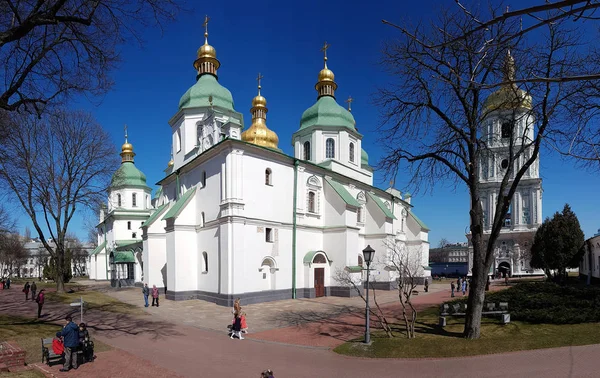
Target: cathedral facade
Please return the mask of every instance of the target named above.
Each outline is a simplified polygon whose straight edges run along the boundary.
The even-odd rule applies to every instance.
[[[279,150],[277,134],[267,127],[267,99],[261,94],[260,75],[257,95],[251,102],[251,125],[244,129],[243,115],[235,109],[231,92],[219,83],[217,75],[220,63],[205,33],[205,44],[199,49],[195,62],[196,82],[180,99],[178,110],[170,120],[172,156],[146,217],[141,225],[141,272],[135,271],[135,281],[165,289],[167,299],[180,300],[197,298],[229,306],[239,297],[246,303],[308,297],[354,295],[354,289],[336,279],[342,273],[359,285],[365,276],[362,250],[369,245],[376,251],[369,278],[378,289],[394,288],[399,274],[388,261],[395,249],[414,257],[420,266],[417,273],[421,280],[429,276],[428,259],[428,227],[414,214],[410,196],[392,188],[383,190],[373,186],[373,171],[351,112],[336,102],[334,74],[327,66],[327,58],[316,83],[317,101],[301,115],[299,129],[292,135],[293,157]]]
[[[501,88],[491,94],[482,105],[485,115],[482,139],[487,148],[482,152],[479,167],[479,192],[484,218],[484,241],[488,238],[491,232],[493,218],[502,180],[509,170],[509,180],[513,179],[516,173],[532,155],[535,126],[535,121],[532,111],[532,100],[530,95],[513,84],[503,84]],[[544,273],[530,267],[531,256],[530,252],[535,234],[542,222],[542,180],[539,175],[539,156],[521,178],[494,248],[494,261],[490,269],[490,275],[512,276],[537,275]],[[514,60],[508,51],[504,65],[505,82],[514,82]],[[472,271],[473,259],[469,233],[469,275]],[[510,164],[510,160],[514,160],[512,168]]]

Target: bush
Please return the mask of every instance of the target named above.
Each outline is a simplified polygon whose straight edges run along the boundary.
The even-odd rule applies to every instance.
[[[508,302],[511,318],[532,323],[563,324],[573,324],[591,322],[600,322],[600,288],[594,287],[583,287],[561,286],[551,282],[529,282],[527,283],[520,283],[509,289],[486,295],[486,302]]]

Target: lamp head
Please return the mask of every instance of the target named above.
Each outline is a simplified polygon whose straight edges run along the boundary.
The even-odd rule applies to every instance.
[[[372,261],[374,256],[375,250],[370,247],[370,245],[366,245],[368,246],[362,251],[363,253],[364,259],[366,264],[369,265]]]

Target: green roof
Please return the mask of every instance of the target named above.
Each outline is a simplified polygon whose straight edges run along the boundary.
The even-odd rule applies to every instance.
[[[369,157],[367,153],[364,149],[361,149],[361,165],[364,167],[369,165],[368,161]]]
[[[155,196],[154,194],[153,199],[155,199],[160,198],[160,197],[162,194],[162,186],[159,186],[157,190],[156,191]]]
[[[346,109],[338,104],[334,98],[330,96],[323,96],[318,99],[316,103],[306,110],[302,115],[300,123],[300,130],[313,126],[332,127],[345,127],[355,132],[357,132],[355,128],[355,121],[353,115]]]
[[[234,107],[233,99],[230,91],[221,85],[218,81],[216,77],[210,74],[203,74],[193,86],[189,88],[181,98],[179,104],[179,109],[199,107],[206,107],[211,106],[211,99],[212,101],[212,106],[219,107],[233,111]]]
[[[192,197],[196,190],[196,187],[189,190],[181,196],[169,210],[161,220],[166,220],[172,218],[176,218],[187,204]]]
[[[132,246],[134,245],[142,242],[141,240],[133,239],[128,239],[124,240],[119,240],[115,241],[116,247],[118,249],[127,249],[126,247]]]
[[[346,203],[347,204],[352,206],[359,207],[361,206],[359,202],[345,189],[343,185],[336,181],[332,179],[325,177],[325,179],[329,184]]]
[[[368,196],[373,200],[388,218],[397,219],[378,197],[369,192],[367,192]]]
[[[427,266],[423,266],[423,269],[429,271],[433,270],[432,269],[431,267]]]
[[[157,208],[154,212],[141,226],[142,227],[147,227],[154,223],[162,213],[168,206],[168,203],[165,203]]]
[[[139,187],[150,190],[146,182],[146,176],[137,168],[133,162],[126,161],[128,162],[122,162],[121,166],[117,170],[112,177],[111,183],[110,187]],[[142,201],[142,198],[137,200]]]
[[[91,255],[95,255],[101,252],[106,246],[106,241],[104,241],[104,242],[97,246],[90,254]]]
[[[360,266],[346,266],[345,269],[350,272],[353,273],[355,273],[362,272],[363,268]]]
[[[113,259],[114,263],[134,263],[135,261],[134,253],[130,251],[120,251],[118,252],[114,252],[113,255]]]
[[[312,263],[314,257],[318,252],[322,252],[325,256],[328,262],[331,263],[332,261],[332,259],[331,261],[325,251],[310,251],[304,256],[303,261],[305,263]]]
[[[423,221],[418,218],[413,212],[409,210],[408,212],[422,229],[426,231],[430,231],[430,230]]]

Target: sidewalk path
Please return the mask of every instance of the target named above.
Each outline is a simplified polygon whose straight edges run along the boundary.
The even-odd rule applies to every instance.
[[[597,357],[600,353],[600,345],[540,350],[494,355],[448,359],[409,360],[401,359],[367,359],[344,357],[324,349],[272,343],[259,340],[231,340],[223,333],[186,326],[163,320],[159,315],[163,309],[162,305],[150,316],[136,317],[105,312],[91,313],[86,315],[95,336],[107,343],[160,367],[185,377],[212,376],[237,377],[254,377],[267,368],[273,369],[277,378],[294,377],[362,377],[366,375],[380,377],[441,377],[458,376],[462,378],[477,377],[525,377],[532,378],[597,377]],[[12,293],[0,292],[0,313],[30,316],[34,310],[33,305],[18,299],[22,296]],[[68,305],[55,303],[47,305],[48,319],[58,320],[71,310]],[[93,365],[109,367],[106,361],[99,359]],[[158,371],[156,376],[149,372],[146,377],[162,376]]]

